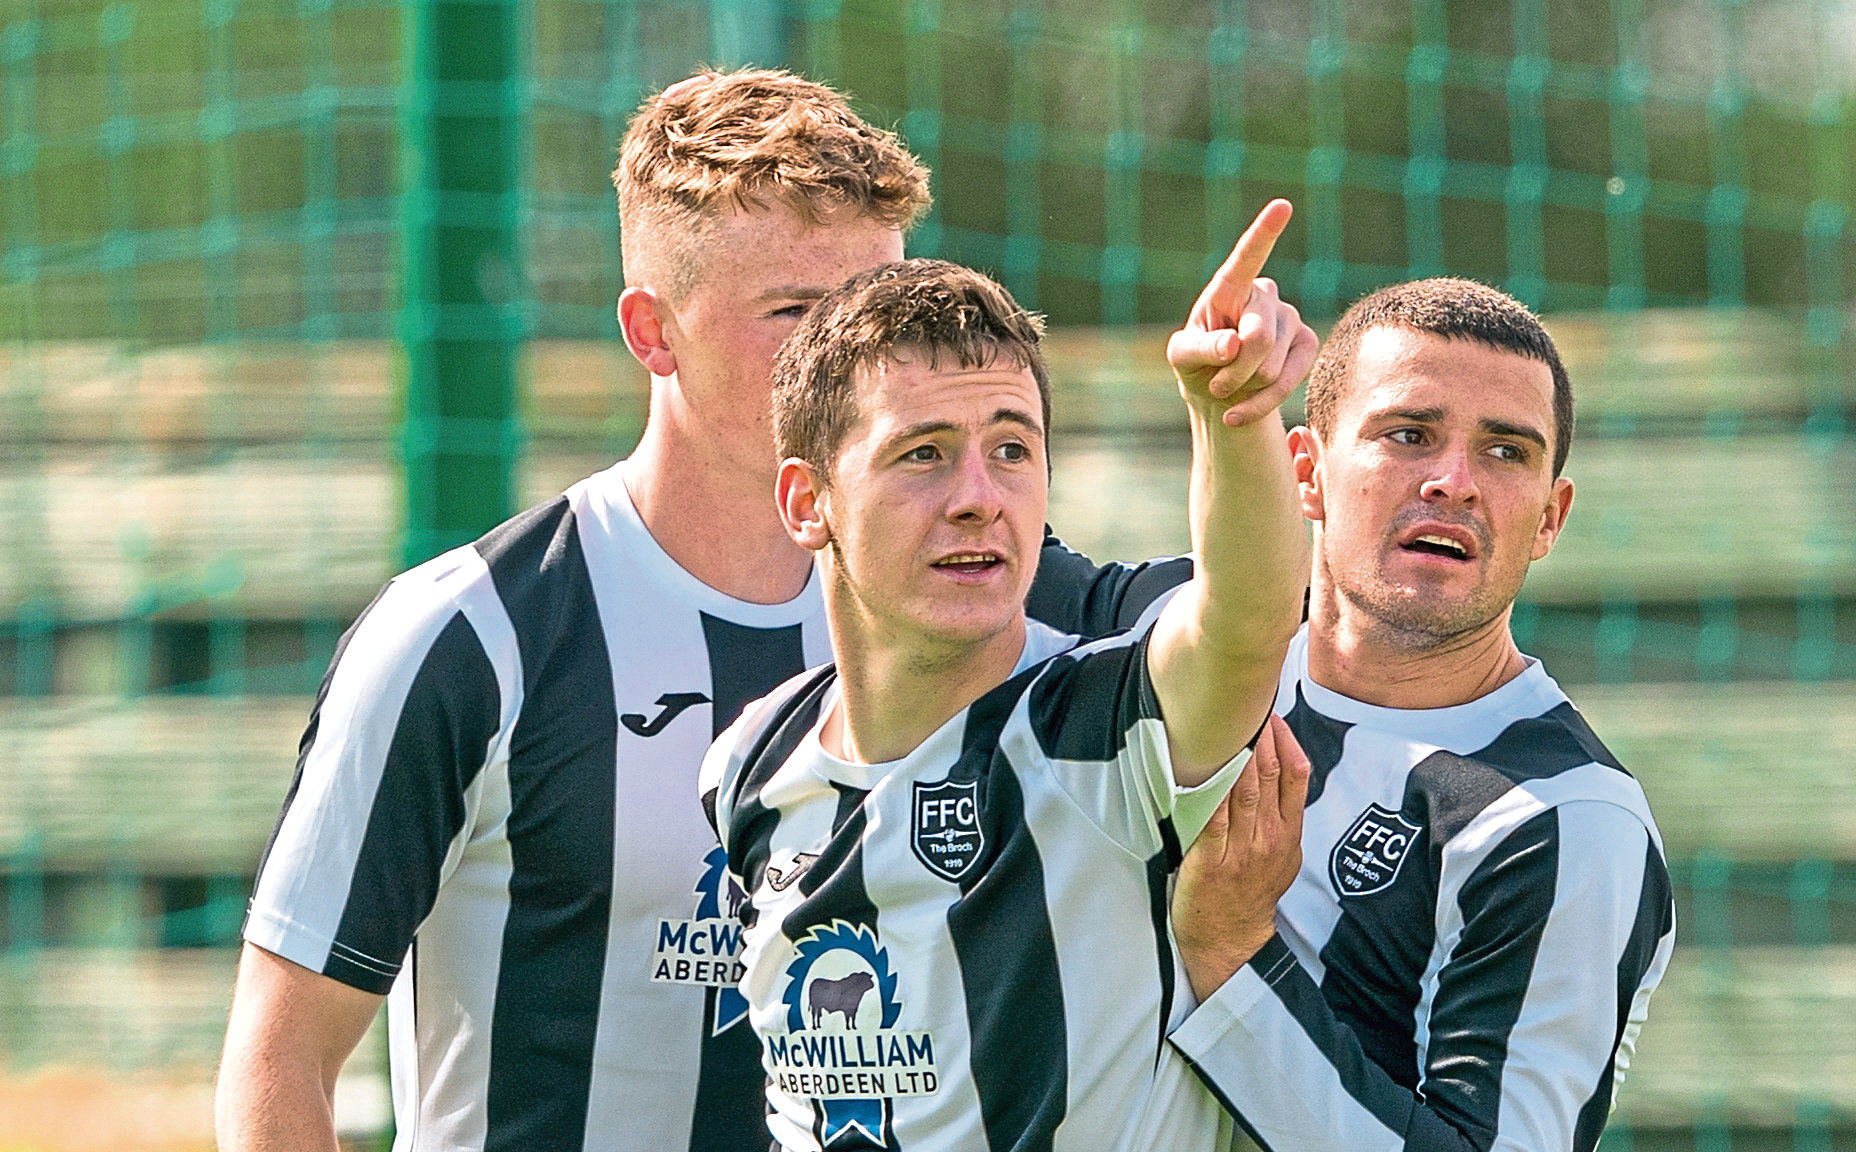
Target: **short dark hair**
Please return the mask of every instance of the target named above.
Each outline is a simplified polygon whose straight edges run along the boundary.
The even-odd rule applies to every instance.
[[[1518,300],[1494,288],[1468,280],[1440,277],[1398,284],[1375,291],[1352,305],[1335,325],[1312,370],[1307,391],[1307,423],[1325,443],[1331,434],[1342,396],[1349,385],[1361,340],[1366,332],[1378,328],[1396,328],[1471,341],[1537,361],[1550,368],[1553,384],[1553,477],[1558,478],[1569,453],[1574,421],[1571,384],[1555,344],[1536,315]]]
[[[1040,317],[1023,309],[1005,288],[983,274],[942,260],[914,259],[881,265],[857,275],[819,300],[785,342],[774,364],[772,397],[775,447],[780,459],[797,458],[828,474],[842,441],[860,415],[855,375],[905,351],[924,355],[933,368],[948,356],[964,368],[979,368],[1003,359],[1031,371],[1038,387],[1045,430],[1050,422],[1050,378],[1039,348],[1044,326]]]

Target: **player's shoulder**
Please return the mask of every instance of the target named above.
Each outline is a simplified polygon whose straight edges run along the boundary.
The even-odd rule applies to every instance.
[[[1614,822],[1623,813],[1628,823],[1641,826],[1659,841],[1648,802],[1641,786],[1606,745],[1556,683],[1535,665],[1527,674],[1535,680],[1516,695],[1520,708],[1484,718],[1489,727],[1500,729],[1487,743],[1461,757],[1440,750],[1413,767],[1414,785],[1438,796],[1456,797],[1461,810],[1444,819],[1433,832],[1446,841],[1460,830],[1481,824],[1489,834],[1550,809],[1559,811],[1561,820]],[[1487,782],[1480,788],[1468,783],[1475,776]],[[1479,806],[1473,798],[1486,793],[1487,801]]]
[[[1147,643],[1154,620],[1146,616],[1137,627],[1088,641],[1046,629],[1039,661],[1028,667],[1021,661],[1019,674],[995,691],[1021,705],[1022,720],[1046,755],[1059,760],[1112,760],[1126,743],[1128,731],[1142,720],[1160,718],[1158,699],[1146,668]],[[987,701],[983,699],[973,707],[979,712]]]
[[[705,755],[698,774],[699,791],[711,824],[727,844],[737,805],[743,796],[756,793],[788,760],[819,721],[836,680],[836,666],[828,663],[795,675],[764,696],[748,704],[734,722],[715,739]]]
[[[802,720],[806,725],[817,721],[822,701],[837,679],[836,664],[826,663],[805,670],[791,677],[760,698],[746,705],[733,723],[716,739],[715,744],[743,755],[772,728],[792,723],[800,712],[808,713]]]

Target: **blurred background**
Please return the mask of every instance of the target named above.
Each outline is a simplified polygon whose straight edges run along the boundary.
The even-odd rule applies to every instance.
[[[1099,559],[1182,549],[1185,426],[1161,358],[1164,337],[1259,204],[1283,194],[1299,208],[1271,270],[1318,327],[1376,285],[1446,271],[1500,285],[1545,314],[1569,361],[1579,400],[1575,510],[1559,548],[1533,572],[1514,624],[1651,796],[1677,884],[1681,939],[1604,1148],[1856,1150],[1856,349],[1856,0],[155,0],[0,0],[0,1151],[208,1149],[211,1089],[248,885],[292,772],[297,738],[336,638],[387,577],[625,454],[640,428],[645,381],[618,341],[611,308],[622,276],[608,170],[639,98],[707,63],[777,63],[839,85],[934,167],[937,207],[909,248],[987,268],[1050,320],[1057,397],[1055,526]],[[337,1094],[341,1123],[359,1147],[378,1145],[389,1123],[379,1038],[358,1052]]]

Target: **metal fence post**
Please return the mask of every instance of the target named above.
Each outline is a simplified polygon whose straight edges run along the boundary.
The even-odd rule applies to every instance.
[[[406,11],[407,67],[401,134],[402,218],[402,297],[399,320],[406,383],[402,446],[405,504],[404,563],[413,564],[473,539],[514,512],[514,466],[521,448],[516,391],[516,367],[525,329],[523,277],[518,245],[521,114],[518,58],[524,5],[518,0],[415,0]]]

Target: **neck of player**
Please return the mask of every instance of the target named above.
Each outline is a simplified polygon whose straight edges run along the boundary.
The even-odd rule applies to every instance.
[[[1316,568],[1313,576],[1309,615],[1308,671],[1315,683],[1344,696],[1378,707],[1413,710],[1452,707],[1479,699],[1520,675],[1528,665],[1509,631],[1512,604],[1484,625],[1450,637],[1403,635],[1350,602]]]
[[[621,467],[624,484],[648,532],[675,562],[700,581],[723,594],[755,604],[784,604],[803,591],[812,571],[812,555],[794,543],[783,528],[773,498],[773,475],[770,446],[748,459],[742,444],[719,442],[671,412],[660,413],[659,390],[654,388],[651,417],[637,446]]]
[[[827,577],[825,595],[840,686],[840,701],[822,726],[820,738],[826,752],[853,763],[880,764],[904,758],[955,715],[1011,676],[1026,644],[1026,621],[1021,613],[1013,626],[975,643],[939,643],[916,636],[886,635],[842,596]]]

